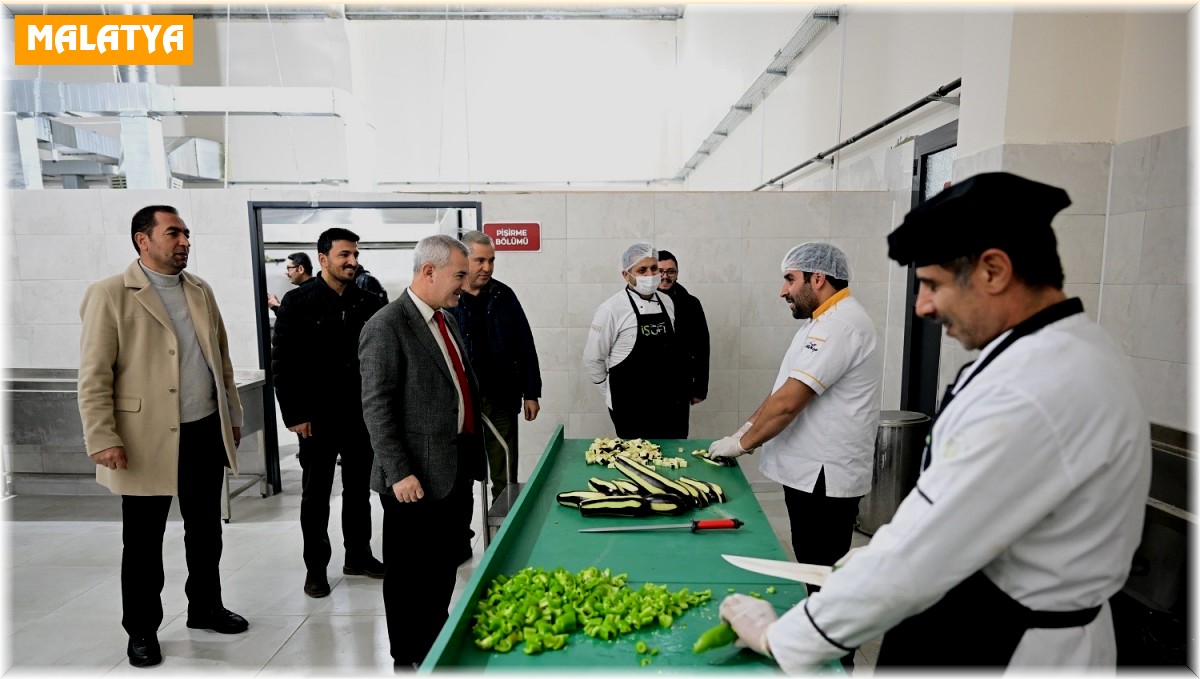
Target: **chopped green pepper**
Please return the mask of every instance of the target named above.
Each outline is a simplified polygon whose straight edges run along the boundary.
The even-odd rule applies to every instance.
[[[737,636],[727,622],[722,623],[704,632],[695,642],[693,648],[693,653],[700,653],[729,644],[736,640]]]

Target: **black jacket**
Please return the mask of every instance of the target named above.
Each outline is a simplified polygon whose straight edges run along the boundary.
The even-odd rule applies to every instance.
[[[487,338],[472,337],[472,324],[468,308],[461,300],[470,293],[460,292],[460,303],[449,310],[457,321],[467,347],[468,354],[479,380],[483,395],[495,399],[500,407],[510,412],[520,410],[522,400],[540,400],[542,385],[538,358],[529,323],[521,305],[512,289],[494,278],[479,294],[486,304]],[[474,347],[481,341],[488,342],[492,365],[485,365],[478,360],[480,352]]]
[[[676,318],[676,329],[680,336],[686,349],[688,361],[688,370],[691,377],[691,397],[705,399],[707,395],[709,379],[710,341],[706,318],[700,301],[689,293],[681,284],[675,283],[667,292],[674,302]]]
[[[361,418],[361,382],[358,357],[359,336],[364,325],[383,305],[378,297],[351,284],[346,286],[339,297],[318,274],[313,280],[290,291],[282,298],[274,328],[271,366],[275,389],[284,422],[288,426],[356,414]]]

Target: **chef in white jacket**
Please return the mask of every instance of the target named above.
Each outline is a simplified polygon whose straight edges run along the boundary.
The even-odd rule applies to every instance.
[[[966,349],[981,349],[978,359],[964,368],[943,398],[924,455],[922,475],[891,521],[826,580],[824,588],[779,618],[766,602],[734,594],[720,608],[745,646],[775,657],[784,670],[794,673],[830,660],[885,632],[877,667],[938,666],[1026,669],[1113,667],[1117,657],[1108,599],[1123,587],[1140,540],[1150,478],[1149,428],[1129,361],[1109,334],[1085,316],[1080,300],[1066,297],[1051,219],[1071,202],[1063,190],[1002,172],[973,176],[914,209],[888,238],[890,259],[915,266],[919,286],[916,313],[941,323]]]

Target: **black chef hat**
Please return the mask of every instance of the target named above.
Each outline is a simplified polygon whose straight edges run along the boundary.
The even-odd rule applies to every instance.
[[[925,266],[949,262],[959,257],[977,255],[990,248],[999,248],[1012,256],[1031,255],[1038,261],[1058,261],[1055,236],[1051,226],[1052,217],[1072,203],[1063,189],[1004,172],[978,174],[948,188],[909,212],[901,225],[888,236],[888,257],[904,265]]]

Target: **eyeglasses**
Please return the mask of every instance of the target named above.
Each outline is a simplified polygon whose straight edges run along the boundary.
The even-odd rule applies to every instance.
[[[677,269],[659,269],[658,271],[661,275],[666,276],[675,276],[679,273]]]
[[[292,266],[288,265],[290,266],[285,266],[286,269],[290,271],[297,269],[302,267],[298,265]]]

